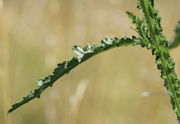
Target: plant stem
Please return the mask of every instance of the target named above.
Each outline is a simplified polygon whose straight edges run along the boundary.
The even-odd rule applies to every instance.
[[[166,87],[169,94],[171,98],[171,101],[173,109],[175,112],[180,123],[180,81],[178,78],[176,73],[175,72],[174,66],[175,64],[171,56],[170,55],[168,47],[168,42],[165,37],[161,32],[161,26],[158,21],[161,19],[158,20],[158,16],[153,14],[155,12],[152,10],[155,10],[148,0],[139,0],[140,4],[144,14],[145,20],[146,18],[147,27],[148,27],[151,34],[151,41],[154,46],[154,48],[152,48],[153,54],[155,54],[156,58],[156,62],[159,70],[161,70],[161,76],[164,80],[165,82],[164,86]]]

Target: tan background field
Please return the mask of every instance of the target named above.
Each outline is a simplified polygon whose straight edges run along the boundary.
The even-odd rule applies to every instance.
[[[37,85],[37,81],[51,73],[58,63],[71,58],[74,55],[71,49],[73,45],[85,45],[94,43],[98,44],[103,37],[119,37],[135,35],[137,34],[129,28],[133,26],[130,20],[124,12],[128,10],[140,15],[136,8],[136,0],[0,0],[0,124],[178,124],[174,112],[172,111],[168,95],[166,95],[166,90],[163,86],[163,81],[160,77],[160,73],[156,68],[154,58],[149,51],[144,48],[138,47],[122,47],[111,50],[97,56],[84,63],[56,82],[54,86],[43,93],[40,99],[36,99],[25,105],[8,116],[7,111],[10,105],[18,101]],[[174,32],[174,28],[178,19],[180,19],[180,0],[156,0],[156,7],[160,10],[160,14],[163,18],[162,23],[164,31],[169,41],[173,38]],[[171,54],[176,62],[176,71],[180,77],[180,46],[179,48],[171,50]],[[151,96],[142,96],[149,94]]]

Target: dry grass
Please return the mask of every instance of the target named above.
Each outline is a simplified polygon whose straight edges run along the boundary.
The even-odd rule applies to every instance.
[[[142,98],[141,93],[146,92],[165,92],[162,81],[154,63],[154,59],[151,55],[150,51],[136,47],[125,47],[107,52],[97,56],[77,68],[68,75],[57,81],[53,88],[48,89],[41,99],[33,101],[11,114],[11,116],[5,116],[5,110],[10,106],[10,102],[13,103],[18,100],[27,93],[34,88],[38,79],[45,76],[50,73],[57,63],[69,58],[73,55],[71,51],[71,47],[76,44],[83,45],[90,43],[98,43],[103,36],[129,36],[135,33],[128,27],[132,26],[130,21],[125,14],[126,9],[137,13],[135,6],[137,1],[127,0],[37,0],[21,0],[5,1],[2,5],[0,0],[0,79],[1,91],[0,100],[0,123],[5,124],[11,124],[10,121],[12,119],[13,124],[105,124],[176,124],[176,116],[172,111],[168,96],[164,95],[155,95]],[[180,0],[158,0],[157,5],[163,18],[163,25],[165,34],[172,40],[173,30],[177,20],[180,19],[179,11],[180,9]],[[179,54],[180,48],[176,48],[171,52],[176,62],[176,70],[180,75],[180,58]],[[77,95],[79,85],[85,79],[88,83],[81,95]],[[74,109],[72,109],[72,96],[78,99],[74,100],[77,102]]]

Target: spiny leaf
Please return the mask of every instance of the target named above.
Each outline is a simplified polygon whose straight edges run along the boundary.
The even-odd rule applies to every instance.
[[[139,41],[141,41],[140,45],[143,47],[145,47],[149,49],[151,46],[152,48],[152,44],[149,43],[150,39],[150,33],[148,29],[147,30],[147,26],[144,18],[141,19],[132,13],[128,11],[126,12],[130,19],[132,20],[133,24],[137,25],[136,26],[136,27],[135,31],[139,34],[141,40]]]
[[[35,98],[40,98],[41,93],[46,89],[54,84],[54,82],[60,78],[64,75],[67,74],[74,68],[83,62],[87,60],[93,56],[115,47],[125,46],[132,45],[137,45],[140,43],[138,38],[137,38],[133,36],[132,38],[126,38],[128,37],[120,38],[103,38],[100,45],[88,45],[84,47],[78,46],[74,46],[73,49],[73,51],[78,55],[67,61],[65,61],[57,65],[52,74],[38,81],[38,85],[37,88],[32,91],[25,97],[19,102],[13,105],[12,104],[12,108],[8,110],[8,114],[9,113],[15,110],[20,107],[24,104],[29,102],[30,101]]]

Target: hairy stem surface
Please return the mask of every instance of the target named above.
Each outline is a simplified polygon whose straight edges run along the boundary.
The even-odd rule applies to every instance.
[[[147,27],[150,32],[150,38],[152,45],[152,47],[151,48],[153,53],[156,57],[156,63],[159,70],[161,70],[161,76],[164,80],[165,84],[163,85],[166,87],[171,98],[171,101],[173,109],[175,112],[180,123],[180,81],[178,78],[174,68],[175,64],[171,56],[170,55],[168,47],[168,42],[165,37],[162,33],[162,29],[160,23],[160,18],[158,15],[157,10],[155,10],[148,0],[139,0],[141,8],[144,14],[145,19],[147,24]]]

